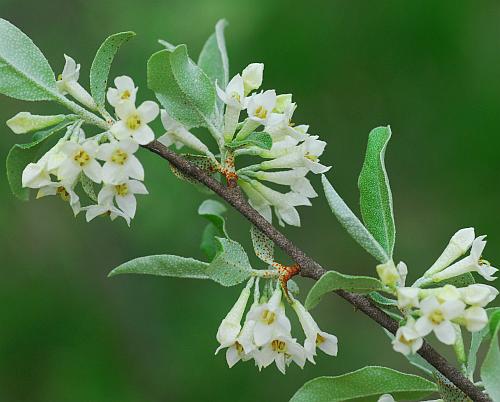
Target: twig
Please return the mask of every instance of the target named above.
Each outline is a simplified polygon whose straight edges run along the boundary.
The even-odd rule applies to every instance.
[[[318,263],[307,255],[260,215],[257,211],[250,206],[239,187],[226,187],[182,157],[155,140],[144,147],[167,160],[185,175],[189,176],[211,189],[232,206],[268,237],[301,267],[300,275],[317,280],[327,271]],[[491,402],[490,398],[477,387],[457,369],[453,366],[431,346],[425,341],[418,353],[442,374],[474,401],[481,402]],[[398,323],[381,310],[367,297],[342,290],[337,290],[336,293],[390,332],[395,334],[398,328]]]

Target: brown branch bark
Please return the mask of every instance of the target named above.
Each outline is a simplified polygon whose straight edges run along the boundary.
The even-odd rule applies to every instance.
[[[266,235],[291,258],[301,267],[300,275],[317,280],[327,271],[320,264],[307,255],[260,215],[257,211],[250,206],[239,187],[226,187],[182,157],[155,140],[144,147],[165,159],[184,174],[200,182],[216,193],[245,217]],[[418,353],[442,374],[474,401],[483,402],[491,401],[491,399],[477,387],[456,368],[452,365],[431,346],[426,341]],[[384,328],[394,334],[398,328],[397,322],[380,309],[367,297],[342,290],[334,292],[353,305],[356,309],[361,311]]]

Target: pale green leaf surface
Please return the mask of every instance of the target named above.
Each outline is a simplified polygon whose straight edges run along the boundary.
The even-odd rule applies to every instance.
[[[292,398],[289,402],[335,402],[339,401],[376,402],[382,394],[390,394],[397,400],[415,399],[424,397],[438,390],[435,384],[419,376],[403,373],[389,368],[373,366],[368,366],[353,372],[338,376],[332,377],[319,377],[305,383]]]
[[[500,401],[500,353],[498,333],[500,329],[500,311],[495,311],[490,318],[490,333],[492,334],[491,341],[489,348],[481,368],[481,378],[488,394],[493,401]]]
[[[356,216],[339,195],[324,175],[322,175],[322,182],[327,201],[332,211],[342,225],[355,241],[359,244],[370,254],[381,263],[386,263],[389,259],[388,254],[362,223]]]
[[[216,256],[207,269],[206,274],[213,280],[224,286],[234,286],[244,281],[250,277],[252,270],[248,257],[242,246],[238,243],[232,240],[223,238],[217,238],[219,245],[219,250]]]
[[[209,279],[206,271],[209,264],[195,259],[171,255],[151,255],[153,256],[140,257],[127,262],[110,271],[109,277],[122,274],[144,274],[161,276],[200,279]]]
[[[229,78],[229,64],[226,47],[224,36],[224,30],[227,25],[227,20],[219,20],[216,25],[215,31],[206,42],[198,58],[198,66],[203,70],[213,83],[217,82],[222,89],[226,88]]]
[[[253,225],[251,225],[250,233],[254,250],[257,257],[268,264],[272,264],[274,261],[274,242],[270,239],[261,231]]]
[[[454,277],[443,280],[444,281],[426,283],[422,284],[421,288],[434,287],[440,287],[444,286],[448,284],[459,288],[468,286],[476,283],[474,276],[470,273],[464,273],[464,274]]]
[[[90,72],[90,87],[92,96],[99,109],[104,109],[105,105],[105,98],[108,78],[112,62],[116,53],[121,46],[135,35],[135,33],[130,31],[113,34],[104,40],[98,50],[93,61]]]
[[[82,172],[79,177],[79,181],[86,195],[93,201],[97,203],[98,201],[97,195],[96,195],[94,186],[94,182]]]
[[[152,55],[148,62],[148,87],[156,93],[157,98],[170,115],[188,128],[201,126],[206,127],[213,127],[215,108],[215,88],[205,73],[188,58],[186,45],[179,45],[173,51],[163,50]]]
[[[209,223],[205,228],[202,234],[201,242],[200,244],[200,248],[207,257],[208,261],[212,261],[215,257],[218,251],[218,244],[216,238],[224,236],[224,233],[220,232],[218,228],[213,224]]]
[[[226,145],[227,148],[235,149],[244,147],[249,146],[253,146],[267,150],[271,150],[273,142],[271,135],[265,132],[253,132],[244,139],[242,140],[234,140]]]
[[[433,375],[435,379],[438,390],[443,402],[471,402],[473,401],[469,398],[458,388],[450,381],[438,371],[434,369]]]
[[[392,258],[395,240],[395,229],[392,196],[384,161],[387,144],[391,136],[391,132],[390,127],[379,127],[372,130],[369,135],[367,148],[364,163],[359,177],[358,184],[360,192],[360,204],[362,217],[366,227],[379,243],[386,251],[390,258]]]
[[[31,39],[20,30],[12,24],[4,19],[0,19],[0,93],[21,100],[32,101],[55,100],[58,96],[55,77],[53,72],[48,62],[38,47],[33,43]]]
[[[467,361],[467,374],[469,377],[474,375],[476,367],[477,361],[477,354],[481,345],[485,338],[489,336],[490,327],[488,325],[480,331],[471,333],[471,339],[469,351]],[[495,314],[500,311],[500,307],[495,307],[486,309],[489,319]]]
[[[202,216],[208,220],[215,225],[219,232],[226,237],[230,238],[229,237],[226,230],[225,220],[223,216],[227,209],[223,204],[217,201],[208,199],[201,204],[198,209],[198,215]]]
[[[6,169],[7,177],[12,193],[21,200],[26,201],[29,199],[29,193],[30,189],[22,187],[22,173],[24,169],[29,163],[37,161],[47,149],[46,144],[46,140],[69,125],[74,121],[74,117],[70,116],[66,120],[51,128],[37,133],[34,135],[37,139],[31,143],[19,144],[14,145],[9,152],[6,159]]]
[[[367,294],[373,291],[380,290],[382,286],[381,282],[377,279],[371,277],[347,275],[334,271],[328,271],[317,281],[308,293],[305,303],[305,307],[309,310],[315,307],[321,300],[324,295],[329,292],[341,289],[357,293]]]

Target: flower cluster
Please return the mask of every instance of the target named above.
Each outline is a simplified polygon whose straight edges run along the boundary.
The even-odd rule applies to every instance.
[[[336,337],[321,330],[311,315],[299,301],[290,296],[290,303],[297,315],[306,337],[303,346],[292,337],[290,321],[286,315],[281,289],[279,285],[267,296],[260,296],[258,278],[255,284],[254,293],[254,300],[247,313],[243,325],[241,323],[251,292],[254,282],[253,277],[243,290],[235,304],[220,324],[216,337],[220,345],[216,352],[227,347],[226,356],[227,364],[231,367],[241,360],[245,361],[253,359],[259,370],[268,366],[274,362],[280,371],[284,374],[288,365],[293,361],[302,368],[307,360],[313,363],[317,348],[332,356],[336,356],[338,350]]]
[[[474,228],[466,228],[458,231],[451,239],[448,245],[438,259],[426,273],[410,287],[405,287],[404,280],[392,262],[378,267],[379,276],[386,285],[395,285],[398,307],[404,314],[405,324],[399,328],[393,341],[394,349],[406,355],[417,352],[423,344],[423,337],[433,332],[439,341],[448,345],[453,345],[461,339],[461,325],[471,332],[481,331],[488,324],[488,317],[485,307],[496,298],[499,292],[496,288],[483,284],[471,284],[467,286],[458,287],[448,283],[439,287],[439,283],[467,273],[476,272],[488,281],[494,280],[493,274],[498,270],[481,257],[486,244],[485,236],[475,237]],[[455,262],[459,258],[470,249],[469,255]]]
[[[225,90],[217,87],[218,96],[225,105],[224,140],[228,143],[235,141],[241,143],[249,139],[260,126],[272,139],[272,149],[264,149],[258,146],[250,146],[235,150],[234,155],[252,155],[266,159],[261,163],[241,168],[237,171],[239,183],[249,198],[250,204],[271,222],[273,209],[280,225],[288,224],[300,227],[300,217],[295,207],[311,205],[309,199],[318,196],[306,176],[310,171],[316,174],[325,172],[330,169],[318,161],[327,143],[308,133],[309,125],[294,125],[292,117],[297,105],[293,102],[290,94],[277,95],[275,90],[268,90],[255,93],[262,85],[264,65],[260,63],[252,63],[230,80]],[[262,184],[262,181],[290,187],[290,191],[282,193]],[[239,124],[241,111],[246,111],[247,117]]]
[[[148,194],[147,190],[143,183],[144,177],[144,168],[135,155],[140,145],[146,144],[154,140],[154,134],[148,123],[152,122],[159,113],[158,105],[151,101],[144,102],[139,107],[135,105],[137,90],[131,77],[121,76],[114,80],[116,88],[109,88],[107,94],[108,103],[114,107],[117,118],[107,131],[88,138],[81,127],[82,121],[77,121],[68,128],[66,134],[37,162],[28,164],[22,174],[22,187],[38,189],[37,198],[49,195],[59,195],[63,200],[68,201],[75,215],[85,209],[87,222],[100,215],[107,214],[113,219],[123,217],[129,225],[136,212],[136,194]],[[66,62],[63,72],[58,81],[58,88],[62,95],[69,94],[76,100],[91,109],[95,109],[95,104],[90,95],[78,82],[80,67],[72,58],[65,56]],[[26,121],[33,126],[42,116],[27,116],[21,113],[17,118],[11,119],[11,126],[22,131],[20,124]],[[97,204],[81,207],[80,197],[76,192],[77,183],[81,183],[84,190]],[[93,184],[102,184],[97,196],[93,195]],[[41,123],[46,124],[42,119]]]

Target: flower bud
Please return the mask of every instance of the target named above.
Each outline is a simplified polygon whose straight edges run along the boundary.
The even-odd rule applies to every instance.
[[[281,94],[276,97],[276,104],[273,110],[273,112],[278,113],[284,113],[291,104],[292,102],[292,94]]]
[[[452,237],[448,245],[440,256],[432,266],[425,274],[427,277],[439,272],[448,266],[458,258],[467,252],[467,251],[471,246],[475,237],[474,228],[465,228],[456,232]]]
[[[395,266],[393,261],[391,260],[383,264],[378,265],[376,268],[378,274],[383,284],[392,287],[396,286],[396,285],[400,279],[399,273]]]
[[[497,289],[491,286],[483,284],[474,284],[468,286],[464,288],[459,289],[461,296],[464,302],[470,305],[475,306],[484,307],[496,298],[499,293]]]
[[[34,115],[28,112],[20,112],[14,116],[6,122],[7,126],[16,134],[23,134],[53,126],[63,121],[65,117],[64,115],[54,115],[50,116]]]
[[[247,66],[243,71],[242,76],[244,83],[244,87],[245,95],[248,95],[251,91],[259,88],[262,83],[263,77],[264,63],[252,63]]]

